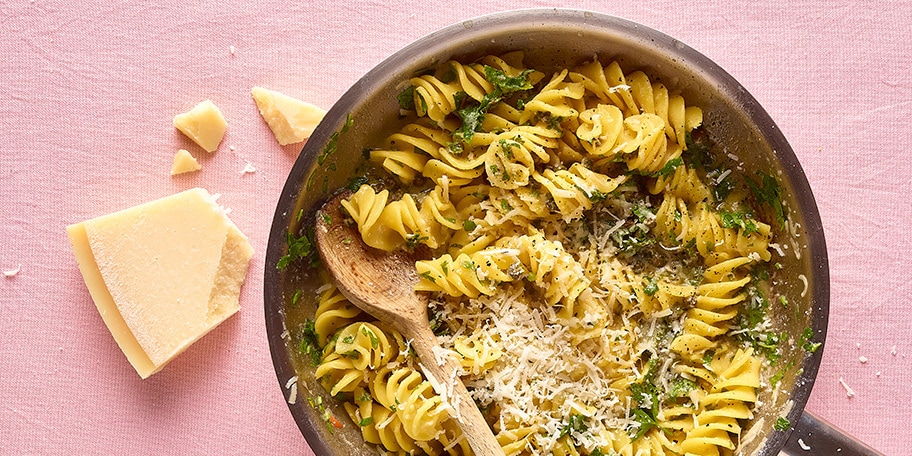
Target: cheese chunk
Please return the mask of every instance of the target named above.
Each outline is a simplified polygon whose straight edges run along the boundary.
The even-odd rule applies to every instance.
[[[195,188],[164,198],[66,227],[67,232],[85,282],[102,317],[123,352],[142,378],[157,372],[201,337],[239,310],[238,298],[253,250],[246,236],[230,221],[211,195],[205,189]]]
[[[326,111],[316,106],[278,92],[256,86],[250,91],[262,116],[267,123],[280,145],[286,145],[301,142],[310,137],[316,127],[325,116]]]
[[[209,153],[215,152],[224,136],[227,126],[227,122],[218,107],[210,99],[201,102],[188,112],[176,115],[173,120],[174,126],[180,131]]]
[[[201,166],[197,160],[185,149],[180,149],[174,156],[173,162],[170,174],[174,175],[201,170]]]

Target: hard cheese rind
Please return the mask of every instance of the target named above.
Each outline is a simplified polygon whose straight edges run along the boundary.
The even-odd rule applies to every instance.
[[[314,105],[283,94],[279,92],[256,86],[250,91],[262,116],[269,126],[280,145],[286,145],[301,142],[310,137],[316,127],[325,116],[326,111]]]
[[[231,222],[206,190],[198,188],[67,227],[67,231],[82,274],[99,311],[118,344],[141,377],[145,378],[158,371],[197,340],[239,310],[238,298],[253,251],[246,236]]]

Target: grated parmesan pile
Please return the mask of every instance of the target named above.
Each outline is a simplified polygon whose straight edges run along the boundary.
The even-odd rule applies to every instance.
[[[512,429],[530,426],[536,430],[531,436],[532,446],[545,454],[549,454],[567,424],[567,417],[579,414],[587,417],[588,432],[572,433],[572,437],[585,448],[590,449],[607,444],[599,438],[609,429],[626,429],[633,424],[628,418],[630,405],[623,395],[627,379],[636,376],[633,364],[610,372],[603,368],[609,357],[613,368],[620,362],[633,358],[635,348],[630,343],[632,336],[627,329],[603,329],[600,337],[581,344],[575,343],[571,328],[555,321],[554,308],[532,302],[521,286],[508,287],[494,296],[464,301],[454,308],[439,302],[434,303],[438,314],[460,330],[441,338],[443,345],[453,350],[456,340],[472,336],[476,344],[483,344],[497,358],[484,373],[466,372],[466,383],[481,406],[495,405],[500,413],[496,429]],[[478,328],[469,335],[469,328]]]

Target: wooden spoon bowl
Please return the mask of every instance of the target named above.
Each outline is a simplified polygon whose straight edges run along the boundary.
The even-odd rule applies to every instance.
[[[405,251],[387,252],[369,247],[363,242],[355,224],[346,222],[339,202],[346,197],[344,193],[335,196],[325,203],[318,213],[315,232],[316,243],[324,265],[333,276],[340,291],[354,304],[377,319],[389,324],[401,333],[415,350],[420,360],[419,366],[437,394],[447,403],[476,455],[504,455],[503,451],[466,388],[457,375],[459,367],[452,357],[438,356],[435,352],[439,345],[429,323],[427,311],[428,296],[413,291],[418,279],[413,255]]]

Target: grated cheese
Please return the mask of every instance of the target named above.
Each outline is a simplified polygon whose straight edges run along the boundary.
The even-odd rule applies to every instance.
[[[295,404],[297,399],[297,382],[298,378],[296,375],[289,378],[284,387],[289,390],[289,395],[287,401],[290,404]]]
[[[803,284],[803,289],[800,295],[802,298],[806,297],[806,296],[808,289],[809,284],[807,278],[804,274],[800,274],[799,273],[798,278]]]
[[[20,263],[16,268],[9,270],[4,270],[3,274],[6,278],[10,278],[15,276],[18,275],[21,270],[22,265]]]
[[[630,403],[622,404],[612,383],[616,378],[607,378],[596,364],[597,356],[572,343],[572,332],[565,325],[547,323],[555,319],[553,308],[536,306],[522,294],[522,288],[518,287],[511,292],[469,301],[468,308],[444,316],[450,320],[478,320],[478,326],[471,322],[465,325],[480,327],[479,335],[482,341],[495,341],[503,354],[483,376],[469,376],[466,383],[473,391],[474,398],[482,404],[496,403],[501,407],[500,422],[526,422],[538,427],[541,431],[529,437],[542,452],[549,452],[554,448],[561,430],[566,424],[566,417],[576,414],[587,416],[588,432],[573,435],[581,439],[586,447],[593,445],[607,446],[607,442],[599,441],[600,430],[625,428],[633,423],[628,419]],[[617,331],[606,331],[600,337],[604,346],[622,350],[633,349],[621,342],[611,343]],[[456,336],[441,336],[444,346],[450,346]],[[626,377],[633,374],[633,366],[617,374]]]
[[[852,388],[846,383],[842,377],[840,377],[839,380],[840,383],[845,390],[846,392],[846,396],[850,398],[855,396],[856,394]]]

